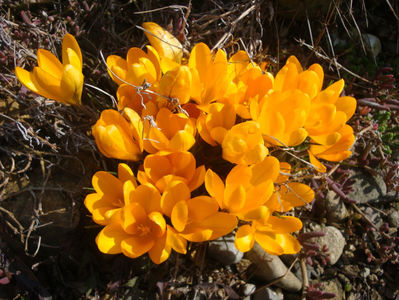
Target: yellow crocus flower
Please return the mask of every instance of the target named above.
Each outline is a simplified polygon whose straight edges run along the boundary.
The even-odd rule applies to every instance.
[[[200,107],[203,112],[198,116],[196,124],[199,133],[202,139],[210,145],[215,146],[218,144],[222,144],[224,138],[227,132],[234,126],[236,119],[236,115],[234,107],[232,104],[225,104],[216,102],[208,105],[204,105]]]
[[[295,146],[301,144],[306,138],[308,134],[306,130],[303,127],[308,116],[311,102],[307,94],[297,89],[292,90],[280,91],[274,91],[264,96],[259,102],[255,99],[252,100],[250,106],[250,110],[252,118],[259,123],[262,134],[264,139],[267,144],[281,146]]]
[[[274,189],[273,183],[277,180],[280,168],[279,162],[277,158],[269,156],[261,162],[251,166],[239,165],[235,166],[229,173],[226,178],[225,184],[218,175],[210,169],[208,169],[205,178],[205,185],[206,189],[211,196],[215,198],[222,210],[226,210],[231,214],[238,216],[239,219],[247,221],[261,219],[268,209],[264,205],[269,201]]]
[[[208,104],[216,100],[221,99],[228,89],[231,84],[232,76],[231,72],[228,72],[228,64],[226,52],[220,48],[213,56],[211,51],[207,45],[203,43],[198,43],[193,48],[190,54],[188,65],[192,74],[192,81],[191,98],[197,103],[201,105],[204,104]]]
[[[196,161],[194,155],[191,153],[186,151],[180,152],[174,152],[160,151],[154,154],[147,155],[144,161],[142,171],[138,170],[137,178],[141,184],[149,183],[155,185],[162,193],[172,180],[178,180],[182,181],[186,184],[190,191],[193,191],[203,184],[205,175],[205,166],[196,167]]]
[[[144,81],[153,85],[157,85],[157,83],[161,77],[160,58],[157,50],[150,46],[146,46],[147,50],[146,54],[142,49],[135,47],[130,48],[125,59],[117,55],[111,55],[107,57],[107,62],[108,72],[112,79],[119,85],[126,82],[137,86],[143,85]]]
[[[255,240],[267,253],[275,255],[290,254],[294,254],[299,252],[301,248],[300,243],[290,233],[298,231],[302,228],[302,223],[300,219],[290,216],[272,216],[270,213],[265,215],[262,219],[256,220],[249,224],[243,225],[237,229],[235,237],[235,245],[237,249],[243,252],[249,251],[254,246]]]
[[[107,157],[125,160],[138,161],[141,157],[143,150],[143,141],[142,139],[143,123],[140,116],[133,110],[129,108],[124,108],[123,115],[115,110],[109,109],[102,112],[100,117],[92,129],[92,133],[95,139],[97,146],[101,153]]]
[[[92,193],[86,196],[84,203],[86,207],[92,215],[93,221],[101,225],[105,225],[109,223],[113,214],[124,206],[126,201],[124,191],[128,185],[133,188],[138,186],[133,173],[127,164],[119,164],[118,169],[118,178],[109,173],[104,171],[100,171],[95,173],[92,178],[92,183],[95,193]],[[124,186],[125,182],[129,182]]]
[[[196,128],[195,127],[195,121],[182,113],[177,113],[175,114],[166,108],[161,108],[157,114],[155,120],[156,125],[149,122],[145,122],[144,137],[144,149],[150,153],[155,153],[161,150],[170,151],[187,151],[194,145],[195,141]]]
[[[170,183],[162,194],[161,201],[162,212],[169,217],[174,228],[178,232],[180,236],[187,240],[194,242],[202,242],[216,239],[231,232],[237,226],[237,217],[231,214],[224,212],[220,212],[218,203],[215,198],[207,196],[200,196],[191,198],[190,190],[184,182],[176,180]]]
[[[248,121],[234,125],[225,135],[222,143],[223,157],[222,158],[235,164],[242,164],[246,165],[253,164],[260,162],[269,154],[268,150],[264,143],[261,130],[258,123],[254,121]]]
[[[15,72],[17,77],[22,84],[32,91],[44,97],[55,100],[62,103],[77,105],[81,105],[81,97],[84,80],[82,72],[82,55],[79,46],[74,37],[70,34],[66,34],[63,39],[62,46],[62,64],[50,51],[42,49],[38,50],[37,55],[38,67],[33,68],[33,71],[29,72],[22,68],[16,67]]]
[[[160,107],[164,106],[168,104],[167,102],[173,99],[177,99],[179,105],[186,104],[190,99],[191,88],[192,82],[192,78],[190,70],[187,66],[181,66],[179,65],[165,73],[160,80],[159,85],[157,92],[164,97],[158,97],[157,101],[160,102],[159,105]],[[168,99],[163,98],[167,97]]]
[[[169,257],[172,249],[182,254],[186,254],[186,240],[179,236],[171,226],[167,225],[164,217],[160,210],[160,204],[161,196],[158,190],[151,185],[141,185],[135,188],[131,185],[124,189],[124,195],[126,199],[125,206],[113,215],[111,220],[98,235],[96,240],[99,250],[104,253],[113,254],[123,253],[125,255],[132,258],[136,258],[148,252],[151,260],[158,265]]]
[[[180,42],[173,35],[163,28],[157,24],[153,22],[144,22],[142,25],[145,30],[144,32],[151,44],[156,50],[159,54],[160,58],[160,63],[163,74],[174,68],[180,64],[183,56],[183,48]]]
[[[321,145],[315,144],[311,145],[308,151],[310,162],[315,166],[317,171],[322,172],[326,171],[325,166],[316,158],[320,158],[329,161],[339,162],[349,157],[353,152],[349,150],[355,141],[355,136],[354,136],[352,127],[346,124],[337,132],[337,139],[335,143],[328,145]],[[314,142],[313,138],[310,142]]]

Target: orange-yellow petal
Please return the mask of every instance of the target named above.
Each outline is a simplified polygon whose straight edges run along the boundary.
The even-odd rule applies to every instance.
[[[169,148],[172,151],[178,152],[179,151],[186,151],[190,149],[194,144],[195,142],[195,138],[192,133],[188,132],[184,130],[180,130],[174,135],[170,141]]]
[[[285,234],[278,234],[278,242],[281,247],[282,247],[284,254],[294,254],[298,253],[301,249],[301,246],[297,239],[291,235],[287,233]]]
[[[308,150],[309,160],[311,164],[315,167],[316,171],[324,173],[327,169],[326,168],[313,154],[310,150]]]
[[[239,218],[242,220],[246,221],[257,220],[262,218],[266,215],[267,215],[269,211],[267,207],[265,206],[258,206],[253,209],[250,210],[243,213],[240,213]]]
[[[155,242],[155,240],[150,237],[146,236],[142,237],[138,236],[131,236],[128,238],[124,239],[121,243],[121,249],[124,255],[125,255],[131,258],[136,258],[146,253],[154,246]]]
[[[71,64],[79,70],[82,70],[82,56],[80,48],[76,40],[72,35],[67,33],[64,36],[62,44],[62,60],[64,65]]]
[[[179,104],[185,104],[190,100],[191,82],[192,81],[190,69],[186,66],[179,66],[167,72],[162,77],[159,83],[158,93],[167,97],[171,99],[174,98],[178,99]]]
[[[246,192],[243,186],[239,185],[231,189],[226,189],[225,194],[224,202],[224,206],[232,213],[238,213],[242,209],[245,204],[246,198]]]
[[[37,54],[37,59],[39,68],[40,68],[51,74],[51,75],[59,80],[61,80],[63,71],[63,66],[60,61],[56,58],[54,54],[47,50],[42,49],[38,49]]]
[[[216,239],[229,233],[236,227],[238,222],[236,217],[233,215],[226,213],[222,212],[218,212],[204,219],[200,222],[201,226],[205,228],[209,228],[212,230],[212,234],[210,238],[211,240]]]
[[[239,227],[236,233],[235,238],[235,246],[239,251],[243,252],[247,252],[252,249],[253,246],[255,241],[255,237],[253,228],[249,225],[244,225]]]
[[[146,22],[142,24],[142,25],[145,30],[145,33],[152,46],[156,49],[162,59],[164,57],[168,59],[172,60],[178,63],[180,63],[183,55],[182,46],[181,44],[174,36],[157,24],[152,22]]]
[[[187,204],[188,203],[184,200],[177,202],[174,206],[171,213],[171,221],[174,228],[178,231],[183,231],[187,223],[188,219],[188,215],[189,213]]]
[[[163,236],[155,240],[155,242],[151,249],[148,251],[151,261],[156,264],[160,264],[168,259],[170,255],[171,251],[171,247],[168,243],[167,240],[167,236],[165,233]]]
[[[258,243],[264,250],[270,254],[275,255],[280,255],[284,253],[284,251],[282,247],[276,240],[276,235],[271,233],[255,231],[255,239]]]
[[[190,228],[190,230],[187,230],[187,228],[191,227],[189,224],[186,229],[185,232],[179,234],[183,237],[183,238],[189,241],[194,242],[202,242],[210,240],[212,236],[213,232],[211,229],[203,228],[202,227]]]
[[[15,71],[16,75],[19,81],[25,86],[32,91],[44,97],[48,98],[53,99],[53,96],[48,91],[41,87],[39,83],[37,81],[35,75],[31,72],[26,71],[26,70],[16,66]]]
[[[198,196],[187,200],[187,203],[188,211],[190,218],[194,221],[200,221],[214,214],[218,211],[219,207],[215,199],[207,196]]]
[[[171,216],[173,207],[175,206],[177,202],[190,199],[190,191],[185,183],[184,183],[180,181],[174,181],[169,185],[163,193],[161,199],[161,204],[162,212],[166,215],[170,217]]]
[[[128,238],[129,236],[122,228],[119,224],[115,223],[111,223],[103,228],[97,236],[96,241],[98,247],[101,252],[109,254],[117,254],[122,252],[121,245],[124,239]]]
[[[61,98],[67,103],[71,104],[80,105],[81,103],[81,98],[84,80],[82,72],[73,65],[69,63],[69,65],[64,66],[64,69],[60,85],[61,93]]]
[[[250,183],[255,186],[267,180],[270,180],[275,181],[277,178],[279,174],[280,170],[280,164],[278,159],[273,156],[269,156],[259,163],[255,164],[252,169],[252,175]]]
[[[357,102],[355,98],[347,96],[343,96],[345,97],[339,97],[336,103],[335,104],[337,108],[338,111],[343,111],[346,115],[346,121],[348,121],[353,115],[356,110],[356,108]]]
[[[187,250],[187,241],[176,232],[171,226],[167,225],[167,241],[166,239],[167,244],[171,247],[177,252],[182,254],[186,254]]]
[[[111,198],[118,199],[123,199],[123,193],[122,195],[123,187],[123,183],[117,178],[111,174],[107,172],[103,171],[98,171],[93,175],[92,179],[92,183],[93,187],[98,194],[102,195],[106,195]]]
[[[120,163],[118,166],[118,176],[119,180],[123,182],[128,181],[128,180],[133,182],[133,183],[137,188],[137,182],[132,170],[131,169],[128,165],[124,163]]]
[[[111,78],[119,85],[123,84],[126,79],[127,73],[127,64],[126,60],[119,56],[115,55],[111,55],[107,57],[107,70]]]
[[[307,185],[300,183],[294,182],[291,182],[287,183],[287,188],[286,193],[281,194],[281,196],[284,200],[289,202],[294,206],[302,206],[313,201],[314,197],[314,191]]]
[[[289,216],[270,216],[267,221],[267,222],[270,227],[269,231],[271,232],[280,233],[289,233],[299,231],[302,227],[302,223],[300,219],[295,217]]]
[[[223,203],[224,195],[224,189],[225,187],[223,182],[217,174],[210,169],[208,169],[205,175],[205,185],[206,189],[209,194],[210,195],[216,199],[221,209],[224,209],[225,207]]]
[[[157,238],[161,238],[164,234],[166,230],[166,222],[163,215],[159,212],[158,211],[154,211],[148,214],[148,219],[152,221],[153,223],[151,234],[155,237]]]

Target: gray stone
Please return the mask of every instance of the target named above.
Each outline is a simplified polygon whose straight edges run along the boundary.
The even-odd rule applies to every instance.
[[[315,231],[321,231],[325,233],[325,236],[321,237],[314,238],[314,241],[322,248],[324,244],[328,247],[329,251],[330,264],[333,265],[336,263],[342,254],[345,244],[346,244],[345,239],[340,231],[336,228],[332,226],[321,227],[321,226],[317,224],[313,226]]]
[[[371,222],[378,228],[383,224],[383,221],[378,211],[370,207],[362,207],[361,209]]]
[[[380,40],[377,36],[371,34],[365,33],[367,34],[362,34],[362,37],[366,48],[369,53],[375,58],[379,55],[382,49],[381,41]]]
[[[270,288],[263,288],[265,289],[261,289],[260,291],[253,295],[253,300],[283,300],[283,295],[277,292]]]
[[[224,265],[229,265],[238,263],[243,257],[243,253],[236,249],[234,242],[234,236],[229,236],[227,237],[222,237],[214,241],[210,241],[207,252],[210,257],[220,262]]]
[[[244,296],[248,296],[253,294],[256,290],[256,286],[253,284],[248,283],[244,285],[240,288],[241,292]]]
[[[328,223],[338,223],[347,218],[348,216],[348,212],[344,203],[342,199],[333,191],[328,191],[325,198],[323,199],[324,205],[324,207],[327,213],[327,219]]]
[[[394,209],[390,209],[388,212],[388,222],[391,227],[398,228],[399,226],[399,214],[398,210]]]
[[[276,286],[280,287],[285,290],[294,292],[299,291],[302,287],[302,283],[290,270],[287,274],[287,268],[278,256],[272,255],[265,252],[259,244],[255,243],[253,248],[248,252],[246,253],[246,257],[257,267],[254,270],[254,275],[259,279],[268,283],[272,282],[279,279],[275,284]],[[280,277],[285,276],[282,278]]]
[[[370,274],[370,269],[366,267],[365,268],[361,270],[359,274],[364,278],[367,278]]]
[[[352,186],[353,190],[348,193],[348,197],[352,199],[356,200],[360,203],[374,202],[382,200],[387,194],[387,190],[385,182],[381,176],[375,176],[375,177],[370,174],[356,171],[352,171],[351,180],[355,181]]]

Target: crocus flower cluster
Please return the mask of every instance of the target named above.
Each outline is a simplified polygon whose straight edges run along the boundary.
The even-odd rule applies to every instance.
[[[279,160],[274,154],[299,145],[307,146],[309,163],[316,172],[325,172],[326,168],[320,160],[340,161],[350,156],[354,137],[352,128],[346,124],[356,110],[356,99],[341,95],[345,83],[340,80],[323,89],[324,74],[320,65],[315,64],[304,70],[296,58],[292,55],[281,70],[274,76],[265,70],[266,63],[255,64],[245,51],[240,51],[228,58],[224,49],[212,52],[206,44],[200,43],[194,46],[188,57],[183,57],[182,46],[176,38],[155,23],[147,22],[142,25],[150,43],[145,50],[132,47],[125,57],[110,55],[107,59],[107,67],[110,76],[117,85],[118,110],[110,109],[104,110],[91,130],[99,150],[105,157],[123,160],[119,165],[117,176],[101,170],[92,177],[93,192],[86,197],[85,204],[95,222],[104,227],[97,236],[96,242],[101,252],[112,254],[122,253],[128,257],[135,258],[147,253],[153,262],[159,264],[169,257],[172,250],[185,255],[188,242],[205,242],[234,232],[236,249],[244,252],[249,251],[256,241],[266,252],[277,255],[298,253],[301,245],[292,234],[302,228],[302,222],[291,213],[294,208],[305,205],[313,200],[314,192],[306,184],[294,181],[290,164]],[[69,77],[67,69],[81,70],[82,60],[77,44],[69,42],[72,38],[67,34],[63,44],[63,65],[42,49],[38,55],[38,67],[31,73],[17,68],[17,76],[28,88],[44,96],[66,103],[79,103],[83,75]],[[223,172],[197,165],[198,154],[205,158],[209,153],[189,152],[198,143],[206,143],[211,146],[197,149],[221,148],[221,158],[230,166]],[[59,81],[54,81],[54,92],[41,83],[41,71],[51,73]],[[63,90],[64,81],[74,85],[74,93],[57,94],[55,90]],[[133,165],[139,169],[135,175],[131,169]]]

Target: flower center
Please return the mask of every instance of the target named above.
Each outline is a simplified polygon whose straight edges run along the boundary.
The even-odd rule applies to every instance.
[[[137,228],[138,230],[138,235],[141,237],[148,235],[151,231],[151,228],[148,226],[143,224],[139,224]]]
[[[240,153],[246,150],[247,148],[247,144],[245,140],[240,138],[233,141],[233,147],[236,152]]]

